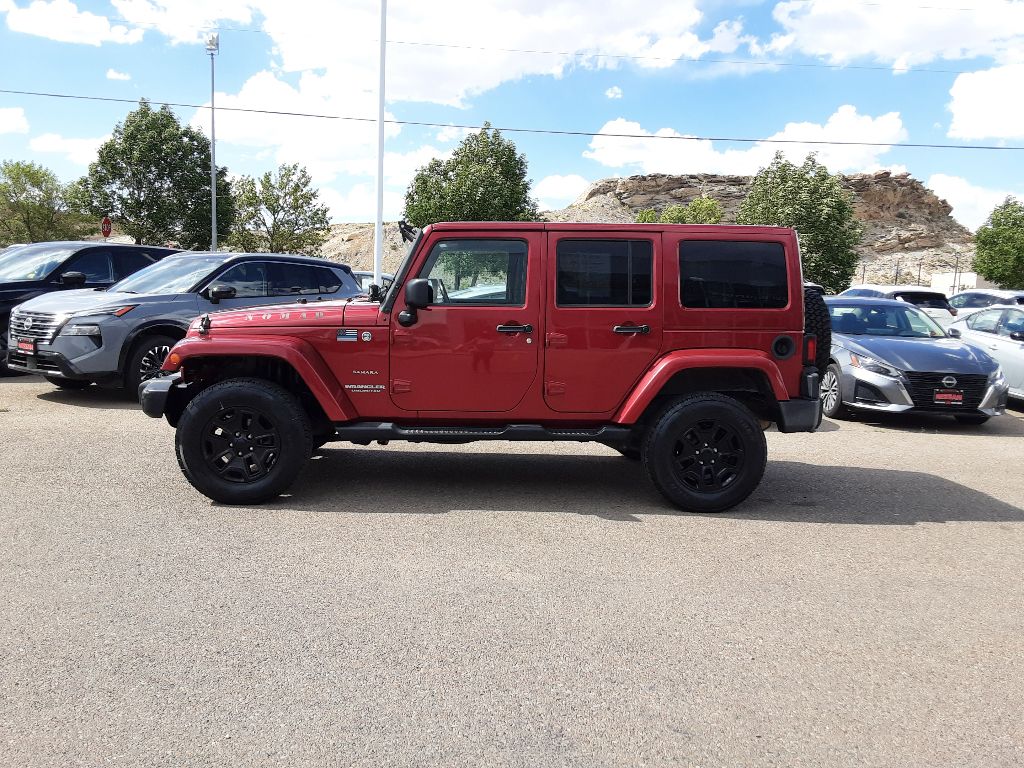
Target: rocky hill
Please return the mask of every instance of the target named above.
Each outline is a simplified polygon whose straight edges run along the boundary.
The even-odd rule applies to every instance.
[[[900,283],[930,282],[930,273],[952,271],[959,257],[959,270],[969,269],[975,251],[971,232],[951,218],[951,206],[910,175],[885,172],[845,176],[844,185],[854,196],[855,214],[865,227],[860,251],[861,267],[854,281],[893,283],[898,269]],[[655,174],[601,180],[593,184],[573,204],[564,209],[544,213],[549,221],[584,222],[632,222],[640,209],[653,208],[659,211],[670,205],[685,204],[704,192],[720,201],[725,211],[724,223],[732,223],[751,182],[751,177],[704,174],[675,175]],[[373,249],[373,224],[340,224],[332,226],[332,237],[323,250],[328,257],[348,263],[354,268],[372,269]],[[406,252],[395,223],[385,225],[384,271],[395,272]]]

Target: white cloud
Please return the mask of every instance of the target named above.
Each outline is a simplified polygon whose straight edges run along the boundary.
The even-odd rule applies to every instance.
[[[926,186],[933,190],[939,197],[944,199],[953,206],[952,216],[963,225],[973,230],[984,224],[992,210],[1011,195],[1019,199],[1024,199],[1024,192],[992,189],[973,185],[964,178],[942,174],[934,174],[928,179]]]
[[[132,44],[140,42],[143,37],[143,29],[131,29],[123,24],[111,23],[107,17],[78,9],[77,5],[69,0],[35,0],[22,9],[11,0],[4,0],[0,5],[0,12],[7,12],[7,27],[13,31],[46,38],[60,42],[84,44],[99,46],[106,42]]]
[[[109,138],[109,136],[97,138],[66,138],[54,133],[47,133],[30,139],[30,148],[36,152],[64,154],[70,162],[80,165],[87,165],[95,160],[99,146]]]
[[[1002,61],[1019,60],[1024,42],[1024,3],[1007,0],[930,0],[927,11],[915,3],[903,2],[855,3],[848,0],[786,0],[775,5],[773,15],[784,31],[773,36],[765,48],[769,53],[800,53],[821,57],[838,64],[846,64],[858,59],[867,59],[892,64],[896,73],[940,59],[953,60],[987,56]]]
[[[605,91],[605,96],[609,99],[615,100],[623,98],[623,93],[622,89],[618,86],[612,86]]]
[[[447,126],[439,130],[436,136],[436,140],[441,143],[447,143],[458,140],[460,141],[475,130],[468,128],[463,128],[452,126]]]
[[[159,30],[175,44],[201,42],[208,33],[222,21],[245,25],[253,23],[253,10],[259,4],[248,0],[110,0],[121,18],[149,29]]]
[[[23,108],[17,107],[13,108],[0,108],[0,134],[15,133],[27,133],[29,130],[29,124]]]
[[[108,80],[119,81],[131,81],[131,75],[127,73],[123,73],[111,68],[106,71],[106,77]]]
[[[808,122],[788,124],[780,131],[766,138],[791,141],[852,141],[878,143],[882,146],[796,144],[759,142],[745,149],[717,149],[711,141],[704,139],[669,138],[644,138],[649,137],[681,137],[685,135],[671,128],[663,128],[651,133],[637,123],[620,118],[606,123],[600,132],[637,135],[641,138],[594,137],[585,156],[609,167],[636,169],[645,173],[692,173],[707,172],[748,175],[767,165],[776,151],[782,151],[792,162],[801,162],[809,152],[816,152],[819,160],[833,172],[875,171],[885,166],[880,159],[892,145],[908,137],[899,114],[894,112],[874,117],[859,114],[854,106],[844,104],[823,125]]]
[[[545,210],[551,210],[564,207],[573,201],[589,186],[590,182],[581,176],[573,174],[571,175],[554,175],[548,176],[535,184],[533,188],[533,193],[539,200],[541,208]]]
[[[992,138],[999,139],[1024,139],[1024,100],[1020,96],[1024,83],[1024,64],[995,67],[988,70],[958,75],[950,91],[951,101],[948,106],[953,116],[948,135],[953,138],[970,139]]]
[[[374,221],[376,217],[376,189],[374,184],[357,183],[342,193],[331,187],[320,188],[320,200],[331,208],[331,220],[337,222],[361,222]],[[384,221],[394,221],[399,219],[404,206],[404,194],[394,189],[385,189],[384,200]]]

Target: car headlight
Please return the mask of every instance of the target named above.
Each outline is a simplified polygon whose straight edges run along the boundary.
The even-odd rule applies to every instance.
[[[66,336],[100,336],[101,332],[100,327],[95,324],[68,324],[61,329],[59,335]]]
[[[890,366],[874,359],[864,356],[859,356],[851,353],[851,366],[861,368],[870,372],[887,376],[893,378],[901,378],[901,372]]]
[[[115,306],[101,308],[80,313],[83,316],[111,316],[120,317],[128,313],[138,305],[119,305]]]

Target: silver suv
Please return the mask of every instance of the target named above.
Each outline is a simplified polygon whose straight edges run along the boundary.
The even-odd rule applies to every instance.
[[[41,295],[14,308],[10,322],[8,366],[15,370],[41,374],[54,385],[67,389],[81,389],[95,382],[105,385],[122,386],[134,396],[140,383],[156,374],[170,348],[184,336],[192,319],[205,312],[293,302],[310,303],[359,295],[363,292],[346,265],[305,257],[288,255],[190,252],[170,256],[103,290],[74,290]]]

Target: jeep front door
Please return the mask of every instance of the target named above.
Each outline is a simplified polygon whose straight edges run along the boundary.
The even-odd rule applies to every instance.
[[[544,397],[549,407],[560,412],[610,413],[620,404],[660,352],[663,325],[659,291],[654,290],[661,274],[660,260],[656,258],[661,245],[659,232],[646,239],[631,233],[602,232],[600,236],[586,237],[587,232],[550,232],[547,246],[548,290],[544,376]]]
[[[391,318],[391,398],[397,407],[407,411],[510,412],[525,396],[536,378],[538,370],[540,281],[531,275],[537,266],[541,233],[524,231],[511,238],[439,237],[428,245],[429,253],[414,277],[428,279],[433,289],[433,304],[417,311],[415,323],[404,327],[398,321],[405,299],[400,295]]]

